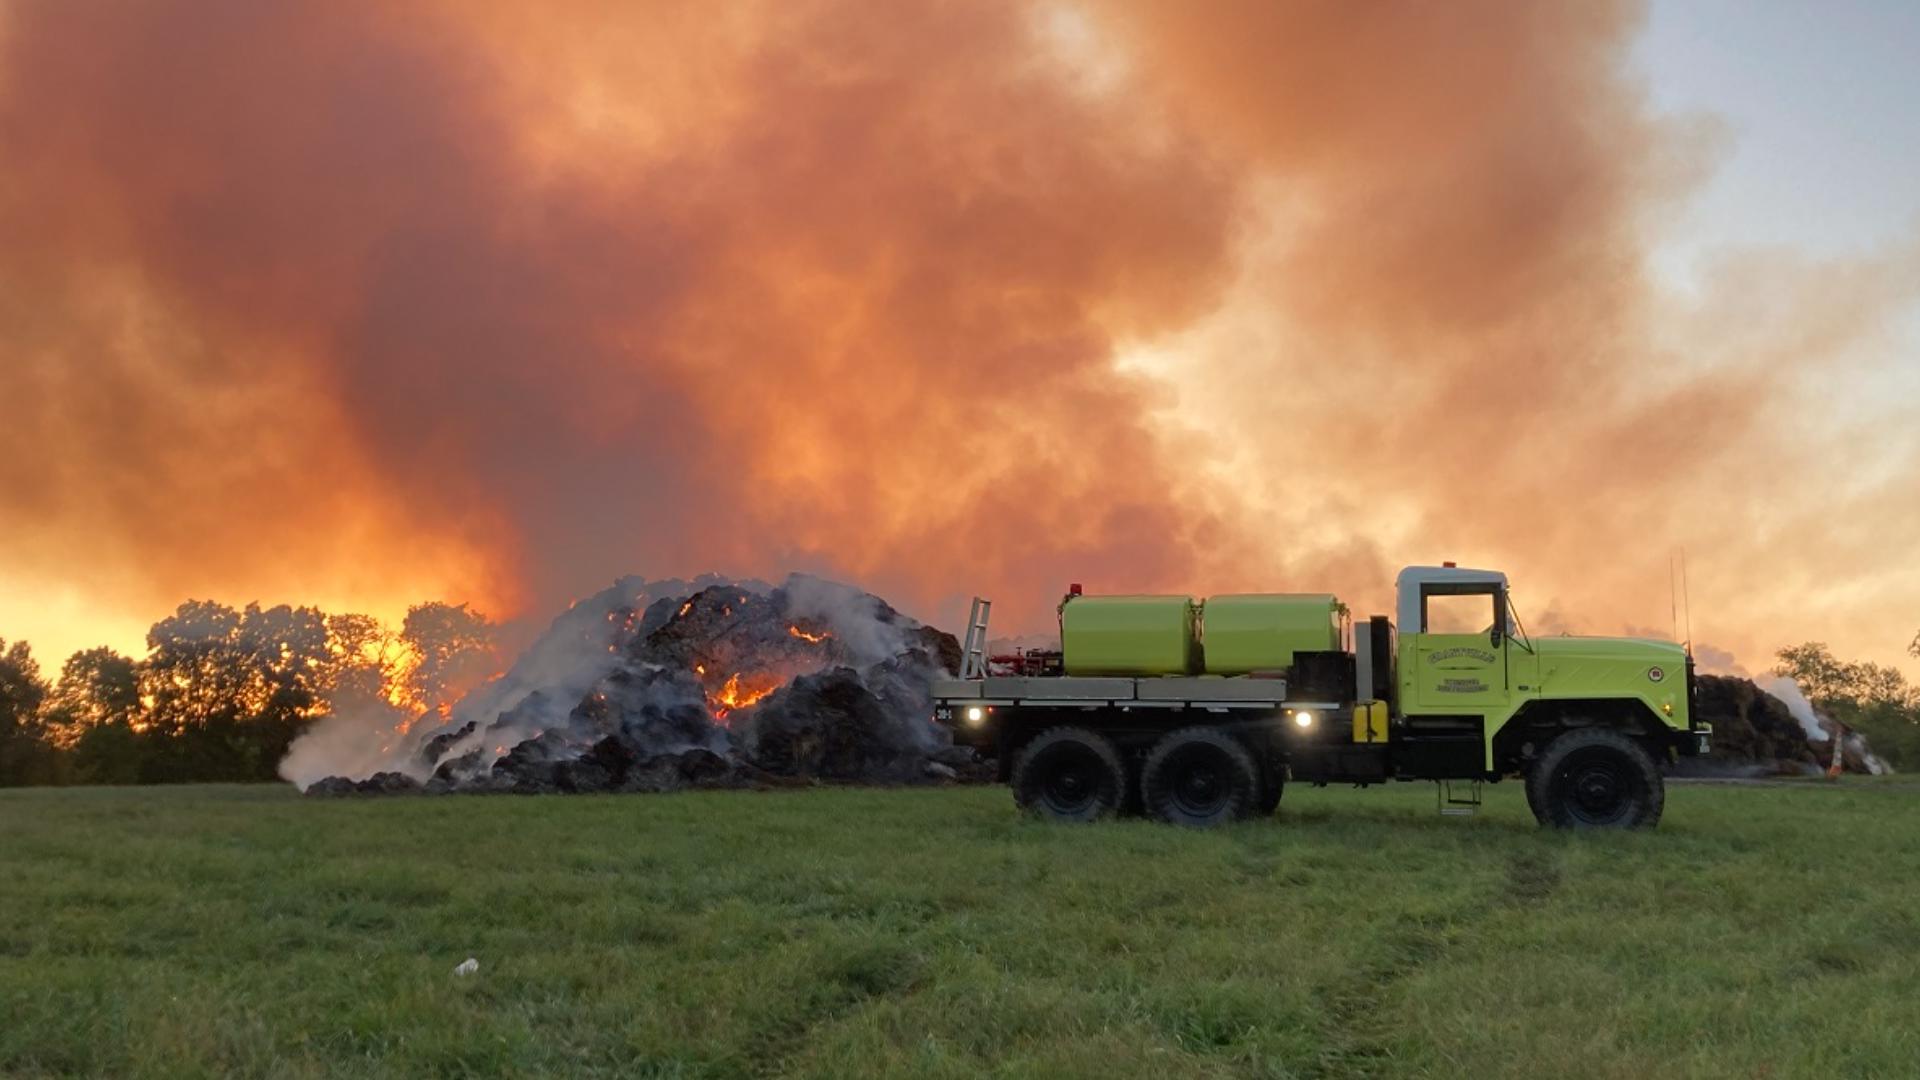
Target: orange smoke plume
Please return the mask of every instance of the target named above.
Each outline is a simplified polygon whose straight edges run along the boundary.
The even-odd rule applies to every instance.
[[[1790,295],[1759,327],[1663,297],[1646,275],[1646,231],[1707,165],[1647,109],[1625,63],[1639,14],[1633,4],[1376,6],[1333,4],[803,3],[448,3],[406,6],[151,0],[140,4],[14,4],[0,19],[0,399],[30,404],[0,435],[0,565],[159,611],[186,594],[304,595],[379,606],[437,593],[502,611],[546,609],[619,573],[819,571],[859,581],[927,617],[951,620],[971,591],[993,594],[1004,630],[1043,628],[1065,581],[1116,589],[1329,588],[1376,606],[1395,563],[1450,558],[1507,565],[1533,603],[1611,630],[1665,611],[1666,552],[1691,546],[1709,635],[1751,656],[1804,601],[1809,526],[1846,520],[1823,540],[1913,609],[1871,614],[1875,634],[1920,614],[1920,586],[1872,538],[1913,524],[1914,446],[1836,493],[1825,470],[1870,447],[1837,427],[1809,460],[1805,376],[1846,361],[1915,290],[1912,253],[1845,268],[1850,290],[1776,260],[1731,275]]]

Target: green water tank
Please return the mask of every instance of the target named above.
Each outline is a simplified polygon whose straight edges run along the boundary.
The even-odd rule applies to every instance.
[[[1292,666],[1294,652],[1335,650],[1340,648],[1340,605],[1334,596],[1327,594],[1240,594],[1208,597],[1201,616],[1206,674],[1243,675],[1258,671],[1276,671]]]
[[[1188,675],[1198,672],[1197,604],[1188,596],[1076,596],[1068,599],[1061,610],[1062,641],[1065,674],[1076,676],[1133,676]]]

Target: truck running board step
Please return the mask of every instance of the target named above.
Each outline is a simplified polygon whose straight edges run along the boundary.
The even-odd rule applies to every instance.
[[[1443,816],[1472,816],[1482,805],[1482,795],[1483,781],[1475,780],[1467,782],[1468,788],[1463,797],[1454,790],[1455,780],[1435,780],[1438,811]]]

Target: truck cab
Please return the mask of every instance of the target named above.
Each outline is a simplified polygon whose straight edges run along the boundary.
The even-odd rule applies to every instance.
[[[1491,776],[1522,772],[1533,747],[1569,728],[1600,725],[1634,733],[1658,756],[1702,753],[1707,748],[1708,730],[1692,721],[1692,661],[1682,645],[1649,639],[1528,635],[1515,614],[1505,573],[1446,565],[1406,567],[1396,579],[1396,616],[1401,629],[1396,656],[1398,713],[1411,733],[1475,721],[1484,746],[1484,767]]]

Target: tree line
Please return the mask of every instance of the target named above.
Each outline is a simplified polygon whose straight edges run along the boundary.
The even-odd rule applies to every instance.
[[[268,781],[295,737],[326,714],[351,710],[380,712],[400,723],[439,711],[494,669],[496,626],[464,605],[429,603],[413,606],[397,630],[366,614],[330,614],[313,607],[235,607],[191,600],[148,630],[146,656],[136,659],[105,647],[77,651],[49,678],[25,641],[0,641],[0,785]]]
[[[1901,671],[1870,662],[1853,663],[1837,659],[1824,643],[1812,642],[1778,651],[1774,673],[1794,679],[1813,707],[1865,736],[1872,750],[1900,771],[1920,769],[1920,686],[1911,685]],[[1909,653],[1920,658],[1920,633],[1909,646]]]

